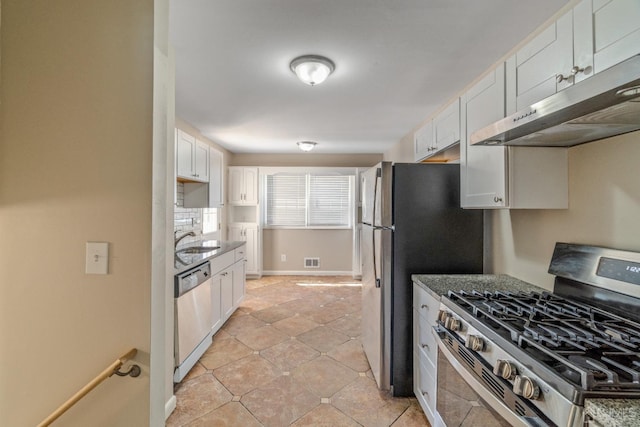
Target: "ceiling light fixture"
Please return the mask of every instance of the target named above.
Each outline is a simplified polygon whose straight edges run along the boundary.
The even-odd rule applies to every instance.
[[[316,142],[310,141],[299,141],[301,142],[297,142],[299,149],[305,152],[308,152],[312,150],[317,144]]]
[[[335,69],[335,64],[330,60],[328,58],[316,55],[306,55],[295,58],[290,64],[291,69],[303,83],[313,86],[322,83]]]

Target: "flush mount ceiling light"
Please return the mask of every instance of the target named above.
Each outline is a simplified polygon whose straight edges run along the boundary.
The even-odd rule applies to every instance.
[[[322,83],[335,69],[335,64],[330,60],[328,58],[316,55],[306,55],[295,58],[290,64],[290,67],[300,80],[306,84],[313,86]]]
[[[297,142],[299,149],[305,152],[308,152],[312,150],[317,144],[316,142],[310,141],[299,141],[301,142]]]

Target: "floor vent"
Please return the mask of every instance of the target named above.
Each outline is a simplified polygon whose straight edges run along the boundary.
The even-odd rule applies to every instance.
[[[306,258],[305,256],[304,261],[304,268],[319,268],[320,266],[320,259],[318,258]]]

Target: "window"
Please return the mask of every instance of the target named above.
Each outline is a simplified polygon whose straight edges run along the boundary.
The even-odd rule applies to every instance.
[[[204,208],[202,212],[202,234],[207,234],[216,232],[219,230],[218,217],[218,208]]]
[[[353,176],[332,174],[302,173],[277,173],[266,175],[265,181],[265,197],[264,222],[266,227],[334,228],[346,228],[351,227]]]

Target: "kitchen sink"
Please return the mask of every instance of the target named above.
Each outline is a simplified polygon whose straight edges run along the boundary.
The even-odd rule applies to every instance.
[[[220,246],[195,246],[193,247],[189,247],[177,250],[176,252],[178,253],[187,254],[196,254],[210,252],[212,251],[220,248]]]

